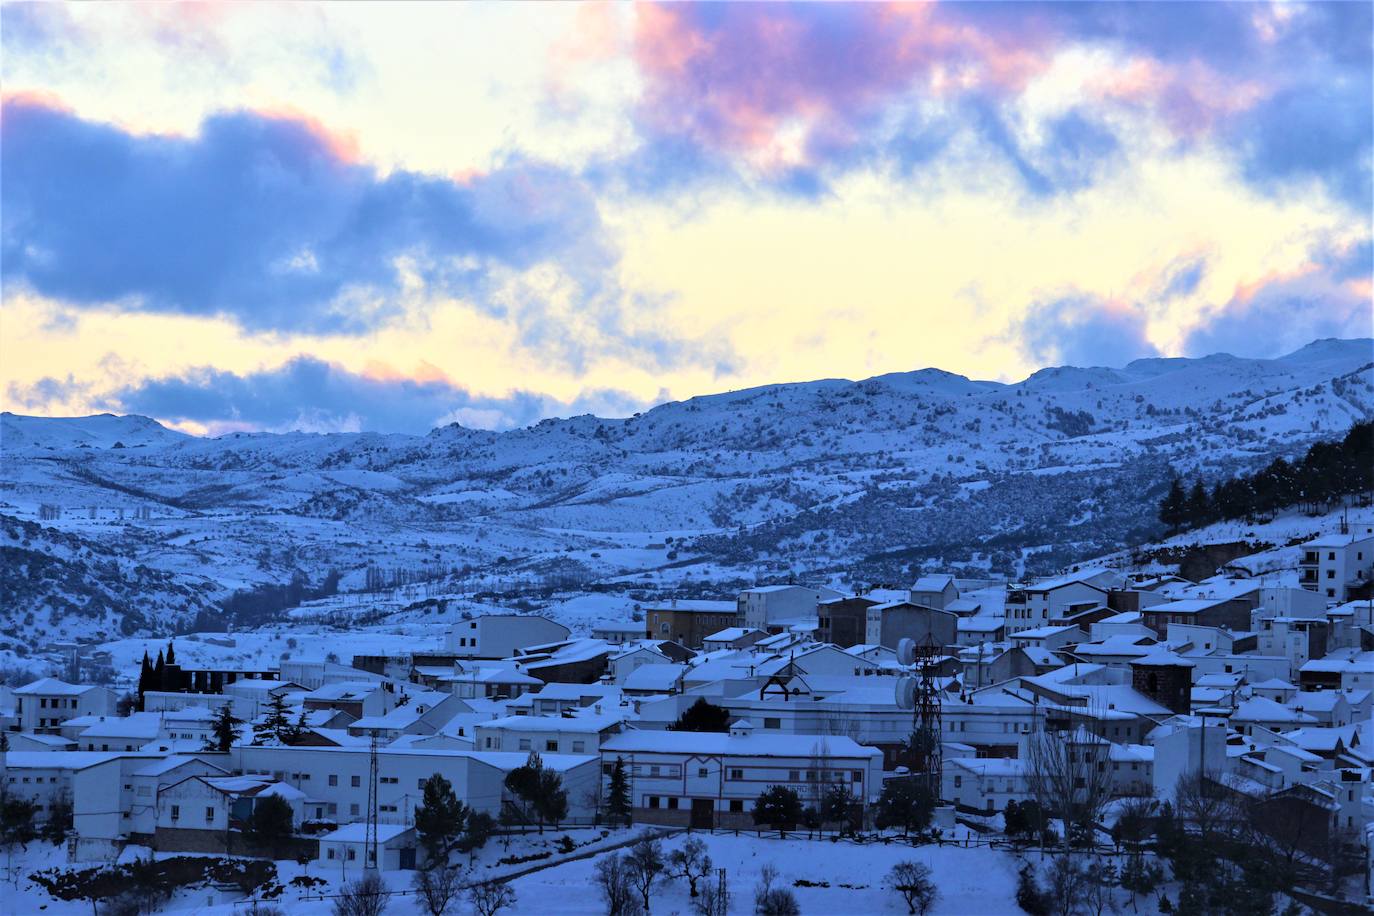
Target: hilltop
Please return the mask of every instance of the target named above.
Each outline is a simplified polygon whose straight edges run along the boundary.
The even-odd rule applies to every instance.
[[[233,591],[303,580],[314,588],[336,569],[340,591],[423,581],[423,594],[547,603],[588,592],[710,591],[795,575],[840,583],[901,583],[924,568],[1017,576],[1047,572],[1159,536],[1154,507],[1173,473],[1217,477],[1299,453],[1314,440],[1341,436],[1353,421],[1374,417],[1374,340],[1320,340],[1280,359],[1146,359],[1119,368],[1048,367],[1014,384],[974,380],[932,368],[853,381],[835,379],[761,387],[667,403],[625,420],[578,416],[500,433],[449,425],[420,436],[372,433],[185,435],[145,417],[0,417],[0,553],[10,590],[1,612],[16,644],[146,635],[189,624]]]

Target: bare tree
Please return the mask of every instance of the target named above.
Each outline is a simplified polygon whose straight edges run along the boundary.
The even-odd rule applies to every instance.
[[[889,873],[888,882],[892,889],[899,893],[908,907],[908,912],[914,916],[925,916],[931,910],[939,896],[939,892],[931,877],[931,869],[925,864],[908,861],[896,864]]]
[[[1192,773],[1179,778],[1175,792],[1176,811],[1183,821],[1197,828],[1205,844],[1210,844],[1223,837],[1232,836],[1242,827],[1245,821],[1232,793],[1206,773]]]
[[[779,876],[777,868],[770,863],[763,866],[760,871],[760,879],[755,889],[755,916],[800,916],[800,907],[792,891],[784,887],[775,886]]]
[[[706,847],[703,841],[695,838],[688,838],[681,847],[670,853],[668,859],[668,877],[685,879],[689,884],[690,898],[698,897],[698,881],[710,873],[712,866],[711,858],[706,854]]]
[[[380,916],[385,911],[387,903],[387,893],[378,874],[370,869],[361,879],[346,885],[334,905],[334,916]]]
[[[692,907],[697,916],[728,916],[731,899],[731,895],[722,870],[717,881],[705,883],[699,896],[692,900]]]
[[[643,910],[647,913],[650,908],[650,891],[666,867],[660,842],[652,833],[645,831],[630,848],[625,858],[629,881],[634,888],[638,890],[642,898]]]
[[[413,887],[430,916],[444,916],[458,897],[461,886],[461,870],[455,867],[446,865],[436,865],[415,871],[413,879]]]
[[[500,910],[515,905],[516,895],[513,888],[507,882],[497,881],[490,881],[472,885],[468,892],[468,898],[477,916],[495,916]]]
[[[635,895],[635,889],[631,879],[631,868],[626,855],[617,854],[604,857],[596,864],[594,871],[594,881],[606,905],[607,916],[639,916],[642,912],[640,902]]]
[[[1085,900],[1087,880],[1086,871],[1074,856],[1067,852],[1055,856],[1046,873],[1047,884],[1046,896],[1055,916],[1076,916]]]
[[[1063,845],[1068,850],[1072,833],[1076,830],[1085,831],[1090,838],[1110,796],[1109,744],[1083,729],[1071,732],[1042,729],[1028,736],[1026,766],[1029,793],[1045,813],[1062,821],[1064,830]]]

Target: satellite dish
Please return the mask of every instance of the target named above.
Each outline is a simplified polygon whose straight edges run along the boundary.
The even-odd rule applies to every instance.
[[[900,677],[896,683],[895,692],[896,705],[903,709],[914,709],[915,703],[915,695],[917,687],[916,679],[911,677]]]
[[[915,660],[915,650],[916,646],[914,640],[910,638],[903,638],[898,642],[897,653],[897,659],[900,664],[906,666],[912,665]]]

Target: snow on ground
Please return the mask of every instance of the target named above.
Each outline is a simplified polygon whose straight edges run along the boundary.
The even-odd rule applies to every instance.
[[[753,892],[763,866],[771,864],[779,870],[779,885],[794,890],[803,913],[857,914],[906,912],[897,895],[883,886],[883,878],[897,861],[917,861],[931,866],[942,893],[935,914],[1002,914],[1016,911],[1014,896],[1018,858],[1012,854],[988,848],[950,845],[913,847],[902,842],[859,844],[847,841],[761,838],[750,835],[695,835],[707,844],[714,867],[725,868],[733,902],[731,913],[752,913]],[[509,874],[554,862],[513,880],[517,904],[505,912],[515,916],[602,914],[605,907],[592,882],[599,851],[632,840],[638,833],[628,830],[606,831],[583,828],[517,837],[508,846],[495,838],[481,851],[466,880]],[[90,913],[90,903],[53,901],[26,877],[38,869],[66,866],[64,851],[46,844],[31,844],[28,850],[14,855],[12,870],[19,894],[0,902],[0,912],[62,916]],[[332,911],[331,894],[336,894],[346,878],[337,867],[314,863],[304,869],[292,861],[278,861],[279,881],[288,887],[275,904],[294,916],[324,916]],[[243,912],[244,903],[207,888],[180,892],[163,911],[224,915]],[[651,910],[657,916],[691,913],[686,882],[672,879],[655,888]],[[386,910],[392,916],[421,912],[413,895],[395,895]],[[393,891],[409,890],[413,872],[383,872],[384,883]],[[304,873],[327,880],[329,885],[302,891],[288,885],[291,878]],[[551,851],[549,858],[527,863],[499,864],[500,858],[536,855]],[[686,841],[681,832],[664,839],[665,855]],[[556,851],[565,834],[579,846],[569,855]],[[794,886],[799,879],[814,883],[814,887]],[[464,902],[454,912],[469,912]]]

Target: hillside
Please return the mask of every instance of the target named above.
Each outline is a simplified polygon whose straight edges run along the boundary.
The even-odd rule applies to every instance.
[[[980,381],[929,369],[857,381],[830,380],[765,387],[668,403],[628,419],[570,417],[502,433],[447,426],[421,436],[362,434],[237,434],[211,439],[183,435],[144,417],[0,418],[0,511],[9,532],[0,576],[13,585],[0,612],[15,643],[150,634],[185,622],[228,593],[303,576],[313,584],[337,569],[342,591],[423,581],[425,594],[528,599],[537,606],[590,591],[725,588],[794,574],[840,582],[901,583],[924,567],[1034,575],[1158,536],[1154,507],[1173,473],[1213,476],[1256,467],[1278,454],[1295,455],[1315,439],[1340,437],[1354,420],[1374,416],[1374,341],[1321,340],[1279,359],[1148,359],[1121,368],[1046,368],[1015,384]]]

